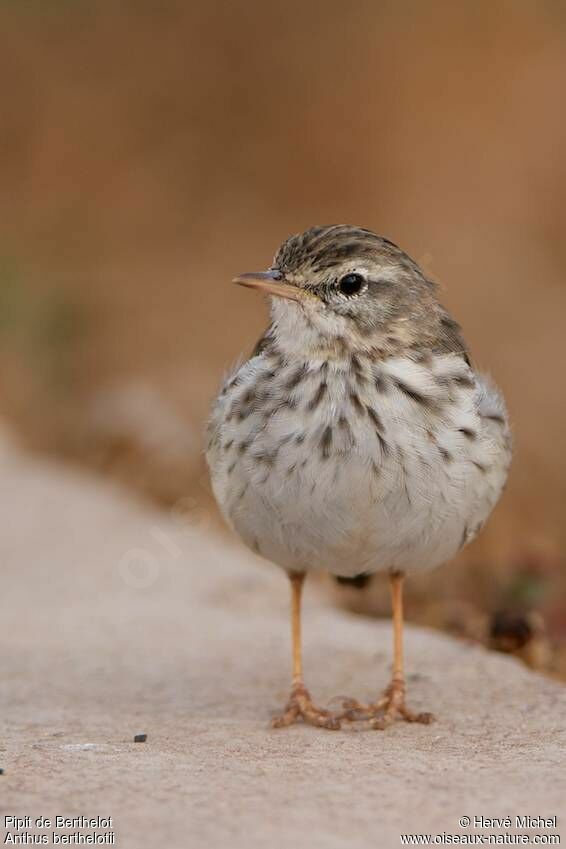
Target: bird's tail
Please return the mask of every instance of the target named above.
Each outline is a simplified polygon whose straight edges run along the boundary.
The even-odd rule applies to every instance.
[[[345,585],[353,587],[357,589],[363,589],[370,583],[373,577],[371,574],[366,573],[362,573],[353,577],[335,576],[336,582],[341,585]]]

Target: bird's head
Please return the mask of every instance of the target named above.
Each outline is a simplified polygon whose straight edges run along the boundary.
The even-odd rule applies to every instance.
[[[267,293],[272,299],[272,332],[283,350],[330,356],[346,351],[369,351],[393,353],[402,348],[417,346],[439,334],[439,308],[433,283],[426,278],[416,263],[393,243],[368,230],[348,225],[336,225],[310,229],[285,241],[276,254],[271,268],[264,272],[241,274],[234,282]]]

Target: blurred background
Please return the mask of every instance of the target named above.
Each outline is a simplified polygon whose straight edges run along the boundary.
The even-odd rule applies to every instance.
[[[170,510],[182,503],[215,516],[202,455],[202,433],[209,403],[225,370],[252,346],[267,321],[264,303],[228,282],[239,271],[265,268],[282,239],[313,224],[352,223],[369,227],[399,243],[441,284],[444,302],[463,325],[476,363],[491,372],[506,394],[514,427],[515,459],[507,492],[482,537],[461,555],[461,568],[445,568],[410,583],[408,618],[517,654],[533,667],[566,678],[566,573],[564,565],[566,480],[564,345],[566,254],[564,211],[566,204],[566,6],[558,0],[406,0],[360,0],[351,6],[336,2],[95,2],[91,0],[13,1],[0,4],[0,415],[32,451],[96,470]],[[372,616],[388,611],[387,592],[379,581],[362,590],[325,583],[333,602]]]

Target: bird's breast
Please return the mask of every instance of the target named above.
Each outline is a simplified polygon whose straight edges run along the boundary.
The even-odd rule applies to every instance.
[[[454,548],[456,535],[461,540],[465,514],[489,487],[486,481],[474,483],[490,454],[497,454],[497,440],[485,439],[485,429],[474,401],[477,391],[474,374],[462,358],[447,354],[418,362],[401,357],[377,364],[355,355],[333,362],[279,362],[268,356],[253,357],[232,377],[217,404],[212,423],[214,447],[209,453],[214,490],[224,513],[252,549],[288,568],[312,568],[313,564],[347,575],[378,567],[379,560],[392,567],[427,536],[439,537],[441,527],[451,526],[447,548]],[[439,539],[430,548],[442,549]]]

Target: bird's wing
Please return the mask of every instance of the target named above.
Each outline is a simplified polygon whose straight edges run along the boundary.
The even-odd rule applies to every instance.
[[[440,317],[440,330],[437,343],[434,345],[433,353],[455,353],[461,355],[469,367],[471,367],[471,363],[466,343],[460,325],[451,317],[447,311],[441,308]]]
[[[252,358],[261,354],[265,351],[273,337],[273,325],[270,324],[258,340],[251,353],[250,358]]]
[[[236,364],[224,377],[220,392],[213,405],[207,427],[207,447],[206,452],[209,463],[213,463],[222,440],[222,428],[225,418],[225,408],[229,401],[229,392],[231,385],[235,385],[239,371],[246,365],[246,361],[239,360]],[[248,363],[255,357],[261,355],[269,345],[273,331],[271,324],[257,342],[247,362]]]

